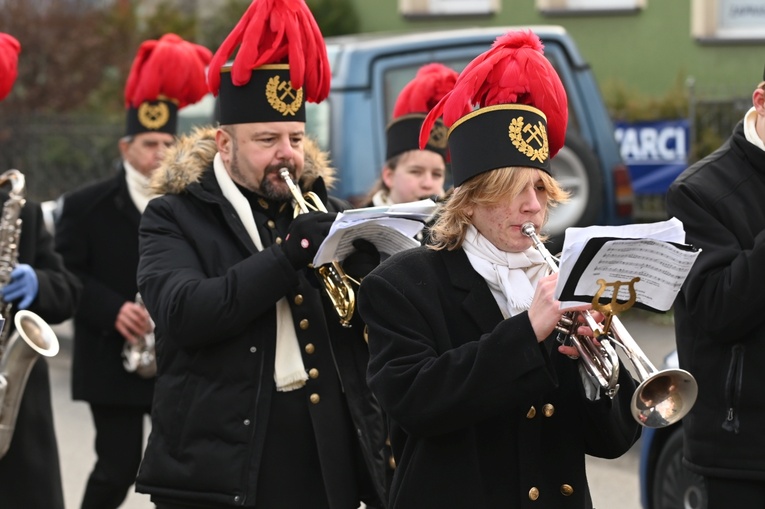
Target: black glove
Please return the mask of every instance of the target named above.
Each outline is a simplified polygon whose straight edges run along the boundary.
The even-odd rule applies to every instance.
[[[288,233],[281,246],[286,256],[295,269],[303,268],[311,263],[321,244],[328,234],[337,214],[315,211],[299,215],[292,221]]]
[[[353,241],[352,245],[356,250],[345,258],[342,264],[345,273],[357,281],[359,281],[380,264],[380,253],[374,244],[366,240],[360,238]]]

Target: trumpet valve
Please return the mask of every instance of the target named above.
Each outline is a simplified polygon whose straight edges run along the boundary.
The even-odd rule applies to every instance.
[[[572,331],[574,324],[574,318],[569,314],[562,315],[555,328],[559,332],[563,333],[568,334],[572,333]]]

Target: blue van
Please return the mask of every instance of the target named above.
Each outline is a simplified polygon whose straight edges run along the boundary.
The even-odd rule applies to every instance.
[[[380,175],[385,153],[385,129],[391,118],[395,101],[400,91],[414,76],[420,67],[431,62],[440,62],[460,71],[475,57],[489,48],[496,38],[510,30],[531,28],[544,43],[545,54],[558,72],[567,91],[569,103],[569,125],[565,146],[552,161],[553,174],[572,195],[570,202],[553,210],[546,231],[552,238],[550,250],[556,253],[562,246],[563,232],[569,226],[608,225],[632,223],[634,197],[627,167],[623,163],[614,134],[614,128],[589,65],[582,57],[570,35],[561,26],[529,26],[456,29],[410,33],[379,33],[325,38],[332,72],[331,90],[328,99],[319,104],[307,104],[307,131],[331,157],[332,163],[339,171],[339,181],[333,193],[359,206]],[[212,103],[209,99],[180,111],[182,125],[201,115],[206,122],[211,118]]]

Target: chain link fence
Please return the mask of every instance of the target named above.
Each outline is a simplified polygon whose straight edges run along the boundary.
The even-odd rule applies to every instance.
[[[95,115],[53,114],[47,115],[34,114],[16,118],[0,118],[0,172],[15,167],[26,176],[28,198],[35,201],[54,200],[64,193],[93,180],[113,174],[119,161],[118,140],[124,133],[124,119],[121,115],[111,118]],[[740,91],[721,97],[718,90],[711,93],[696,90],[691,83],[688,88],[688,114],[691,126],[689,160],[690,164],[712,152],[729,136],[732,130],[751,106],[751,97]],[[660,216],[664,208],[662,196],[645,197],[646,203],[640,203],[638,207],[650,216]]]
[[[27,196],[30,200],[39,202],[56,199],[62,194],[93,180],[112,174],[119,159],[118,140],[124,133],[124,119],[109,119],[101,116],[59,114],[55,115],[26,115],[22,118],[0,118],[0,172],[14,167],[25,175]]]

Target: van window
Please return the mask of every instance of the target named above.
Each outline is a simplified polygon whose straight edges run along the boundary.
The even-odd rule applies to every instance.
[[[386,125],[391,119],[394,106],[399,94],[406,84],[414,78],[418,70],[425,64],[419,63],[415,65],[408,65],[400,67],[392,68],[386,71],[384,77],[384,96],[386,116]],[[470,61],[470,59],[460,59],[458,60],[446,61],[440,62],[460,72]]]
[[[321,149],[325,151],[330,151],[330,110],[331,98],[328,99],[319,104],[311,103],[306,103],[306,132],[310,138],[317,142]]]

